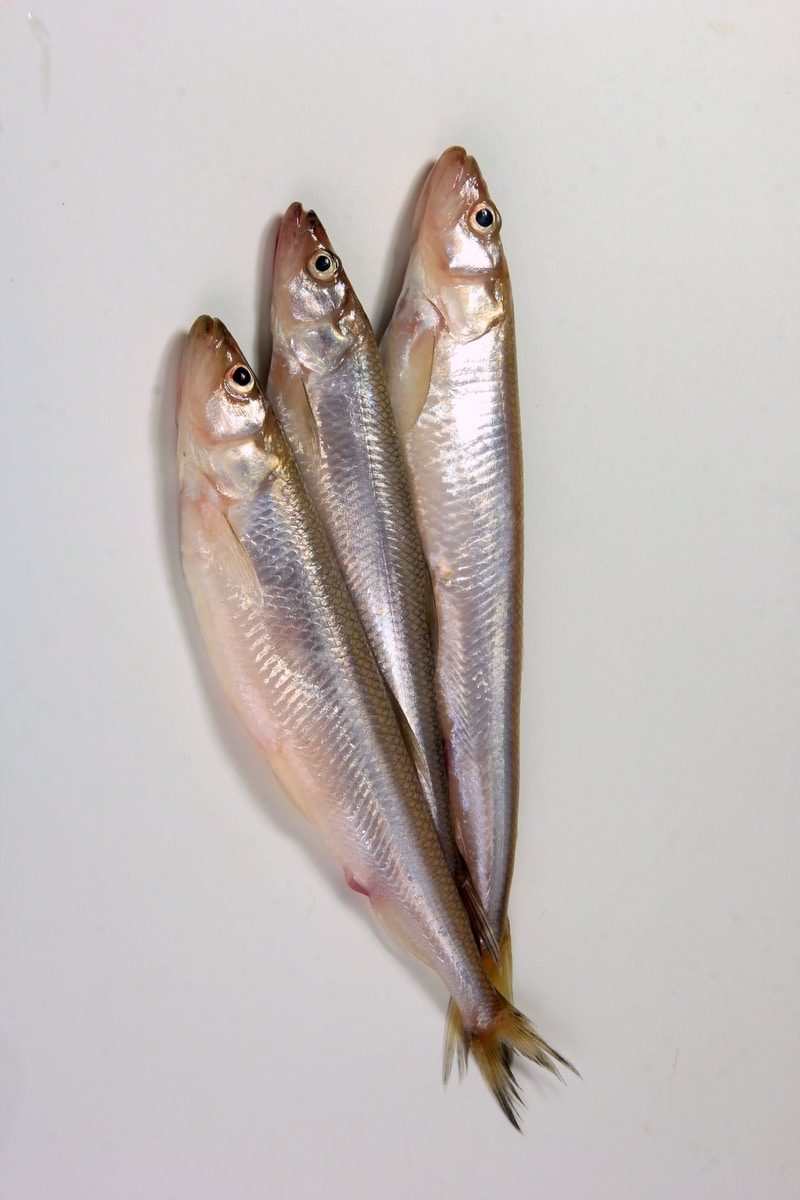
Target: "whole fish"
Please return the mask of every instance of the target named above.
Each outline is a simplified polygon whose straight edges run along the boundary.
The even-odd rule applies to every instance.
[[[562,1059],[539,1038],[525,1018],[495,989],[483,970],[470,925],[446,863],[390,700],[325,534],[316,517],[280,428],[238,346],[221,322],[201,316],[191,330],[182,359],[179,384],[178,443],[183,568],[210,656],[231,704],[264,753],[288,796],[317,828],[342,865],[348,885],[367,896],[376,915],[396,940],[439,974],[461,1015],[457,1048],[461,1060],[471,1051],[508,1118],[515,1124],[518,1095],[508,1062],[514,1047],[554,1073]]]
[[[317,215],[293,203],[284,215],[276,245],[271,316],[273,351],[267,391],[314,506],[326,530],[387,687],[393,697],[449,865],[464,887],[472,907],[476,907],[453,837],[441,733],[437,713],[431,633],[432,597],[428,572],[415,519],[380,356],[371,325]]]
[[[513,310],[508,272],[499,234],[501,221],[475,160],[458,146],[446,151],[431,170],[417,205],[412,251],[401,294],[381,346],[396,423],[407,466],[418,525],[433,584],[437,623],[437,684],[440,716],[447,754],[454,831],[500,949],[498,965],[485,953],[486,966],[506,995],[511,997],[511,947],[507,911],[517,829],[520,683],[522,646],[522,467]]]

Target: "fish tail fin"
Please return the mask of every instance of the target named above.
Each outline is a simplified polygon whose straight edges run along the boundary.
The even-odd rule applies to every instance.
[[[481,949],[482,964],[490,981],[506,1000],[512,1001],[512,954],[509,922],[506,917],[500,943],[496,940],[489,924],[482,904],[470,876],[466,870],[459,880],[459,886],[475,937]],[[469,1037],[465,1032],[459,1011],[451,998],[446,1015],[443,1072],[443,1079],[446,1085],[450,1077],[454,1061],[457,1065],[459,1080],[463,1079],[467,1069],[470,1048]],[[507,1047],[503,1047],[510,1067],[514,1053]]]
[[[510,1123],[519,1130],[519,1107],[524,1103],[511,1066],[512,1055],[515,1051],[534,1062],[564,1082],[559,1066],[578,1075],[576,1068],[557,1051],[541,1038],[527,1018],[502,996],[497,994],[503,1005],[490,1029],[470,1032],[465,1029],[460,1013],[452,1000],[448,1011],[445,1056],[445,1077],[447,1077],[454,1055],[458,1055],[459,1071],[463,1074],[468,1055],[472,1054],[485,1081]]]

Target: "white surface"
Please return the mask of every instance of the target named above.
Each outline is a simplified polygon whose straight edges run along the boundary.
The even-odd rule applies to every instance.
[[[32,23],[22,3],[0,3],[0,171],[5,532],[4,589],[0,1195],[6,1200],[247,1200],[258,1197],[447,1197],[781,1200],[798,1194],[798,793],[800,494],[798,233],[800,10],[792,3],[535,4],[476,3],[247,5],[41,1]],[[453,140],[477,154],[501,208],[517,303],[526,462],[527,571],[522,813],[513,906],[518,999],[586,1076],[564,1090],[526,1074],[526,1136],[508,1129],[475,1074],[445,1095],[439,1084],[443,1000],[376,940],[365,910],[282,800],[219,699],[192,626],[176,558],[172,404],[177,333],[203,310],[219,315],[255,351],[276,215],[295,197],[319,210],[377,324],[388,315],[402,268],[409,211],[424,166]]]

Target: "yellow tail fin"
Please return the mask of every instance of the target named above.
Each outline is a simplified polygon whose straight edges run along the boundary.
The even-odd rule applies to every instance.
[[[512,954],[510,928],[507,917],[499,944],[493,939],[482,940],[473,922],[473,930],[481,948],[481,960],[485,973],[495,988],[508,1001],[513,1001],[512,980]],[[443,1068],[443,1079],[446,1084],[452,1071],[453,1060],[457,1061],[459,1079],[463,1078],[467,1068],[469,1048],[464,1042],[461,1019],[455,1004],[451,1001],[447,1011]],[[507,1047],[505,1051],[509,1067],[514,1055]]]
[[[515,1050],[564,1082],[559,1065],[575,1074],[579,1074],[574,1066],[539,1036],[529,1020],[501,995],[503,1005],[500,1013],[490,1030],[471,1032],[466,1030],[455,1003],[451,999],[447,1015],[444,1066],[444,1078],[446,1083],[452,1067],[453,1059],[457,1056],[459,1075],[463,1077],[470,1052],[474,1058],[484,1079],[507,1118],[516,1129],[520,1129],[518,1107],[524,1103],[511,1067],[512,1055]]]

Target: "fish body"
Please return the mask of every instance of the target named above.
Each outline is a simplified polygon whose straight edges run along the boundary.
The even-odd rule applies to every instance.
[[[456,872],[456,853],[450,818],[448,787],[436,702],[430,621],[432,609],[430,581],[416,524],[381,360],[371,326],[319,219],[296,204],[286,211],[276,245],[272,309],[273,354],[267,393],[293,451],[304,482],[329,538],[382,674],[396,707],[448,864]]]
[[[498,979],[509,996],[511,964],[507,911],[516,837],[519,782],[519,717],[522,641],[522,462],[513,311],[509,277],[499,235],[500,218],[474,159],[458,147],[445,152],[431,171],[418,203],[414,244],[402,292],[381,348],[423,545],[433,584],[437,624],[437,686],[440,716],[447,752],[454,831],[501,951]]]
[[[348,885],[368,897],[374,912],[397,941],[440,976],[459,1015],[457,1052],[462,1060],[471,1050],[503,1110],[515,1125],[518,1094],[509,1066],[509,1049],[516,1048],[557,1074],[558,1057],[486,976],[466,913],[450,873],[389,696],[325,534],[316,517],[284,437],[235,341],[220,322],[201,316],[189,335],[180,373],[178,460],[181,502],[181,549],[184,572],[211,659],[232,706],[263,752],[287,794],[314,825],[342,865]]]

